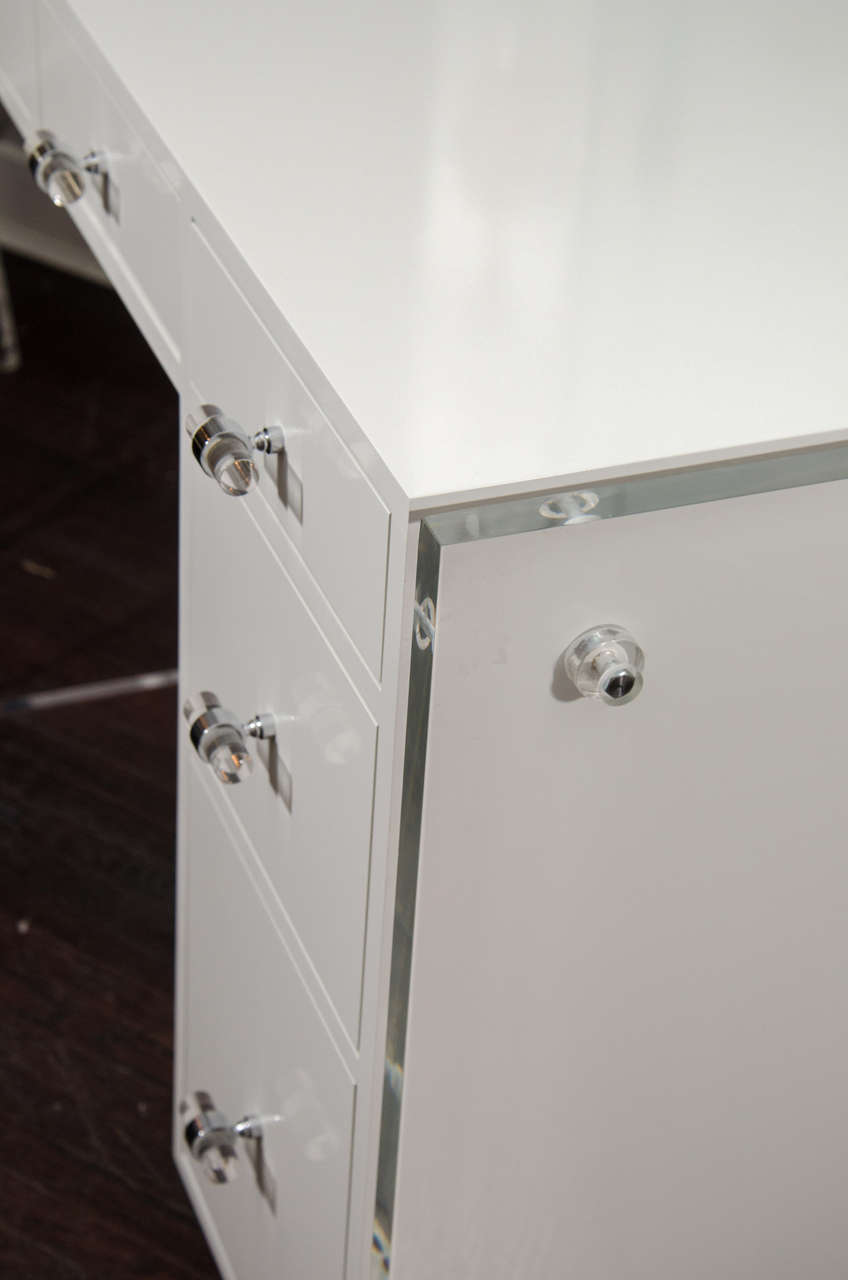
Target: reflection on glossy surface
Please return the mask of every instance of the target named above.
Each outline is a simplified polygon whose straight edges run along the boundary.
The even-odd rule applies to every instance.
[[[426,440],[428,463],[412,441],[407,458],[419,479],[414,491],[434,492],[645,460],[837,427],[846,385],[833,337],[847,322],[845,295],[833,283],[845,278],[846,254],[833,209],[848,210],[848,195],[833,112],[836,99],[848,111],[848,95],[831,40],[846,48],[846,14],[831,4],[811,24],[800,6],[721,2],[700,10],[663,3],[614,3],[442,6],[435,32],[428,163],[410,358],[420,440]]]
[[[539,514],[545,519],[559,523],[575,523],[600,518],[591,514],[599,501],[598,494],[592,491],[584,490],[564,493],[545,500],[539,507]]]
[[[222,489],[232,496],[245,496],[258,484],[258,474],[255,464],[249,454],[238,445],[226,448],[219,445],[210,446],[209,466],[212,474]]]
[[[253,771],[253,760],[244,742],[233,734],[222,730],[212,730],[210,736],[216,735],[219,740],[208,746],[207,760],[219,780],[226,784],[235,784]]]
[[[295,690],[297,701],[297,716],[320,748],[324,759],[331,765],[340,766],[347,764],[360,754],[362,746],[359,735],[341,703],[337,693],[320,673],[315,673],[307,679],[301,680]]]
[[[340,1146],[339,1137],[316,1090],[314,1082],[305,1070],[299,1068],[284,1084],[284,1100],[281,1110],[281,1118],[291,1129],[300,1148],[310,1163],[322,1163],[330,1159]]]
[[[347,8],[329,0],[207,7],[201,43],[193,9],[155,0],[127,33],[122,8],[107,0],[74,0],[79,13],[264,289],[406,491],[415,497],[578,473],[841,430],[848,389],[843,347],[848,318],[844,122],[848,113],[848,7],[830,0],[720,0],[694,7],[667,0],[494,0],[407,6],[372,0]],[[269,172],[266,137],[256,121],[297,121],[286,133],[286,166]],[[209,48],[226,51],[228,93],[205,71]],[[181,74],[161,75],[161,48]]]

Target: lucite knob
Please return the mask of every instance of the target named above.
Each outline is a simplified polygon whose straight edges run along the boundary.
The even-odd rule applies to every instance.
[[[193,1157],[200,1163],[208,1179],[217,1185],[234,1181],[238,1174],[237,1138],[259,1140],[262,1136],[262,1122],[257,1118],[248,1116],[231,1125],[222,1113],[218,1111],[210,1095],[204,1091],[197,1091],[181,1103],[180,1112],[184,1126],[184,1137]]]
[[[252,772],[253,762],[247,743],[248,736],[264,740],[274,737],[276,732],[276,716],[270,712],[258,714],[248,721],[244,721],[223,707],[217,695],[207,690],[186,699],[183,710],[192,743],[201,759],[210,766],[221,782],[228,785],[237,783]]]
[[[610,623],[586,630],[572,641],[562,656],[565,672],[582,696],[597,699],[610,706],[622,706],[636,698],[643,687],[644,653],[638,644],[624,628]]]
[[[78,201],[85,192],[85,172],[101,172],[101,161],[93,154],[87,155],[80,162],[57,139],[53,133],[47,130],[40,130],[24,143],[31,172],[37,184],[57,207],[64,207]]]
[[[256,451],[270,454],[282,452],[285,446],[283,430],[280,426],[263,427],[251,436],[234,420],[226,416],[218,406],[205,404],[186,416],[185,427],[190,438],[194,455],[204,472],[217,481],[222,490],[230,496],[246,496],[258,483],[259,474],[253,456]]]

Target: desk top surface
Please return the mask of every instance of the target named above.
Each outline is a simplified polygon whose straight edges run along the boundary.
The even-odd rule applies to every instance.
[[[669,0],[479,0],[400,4],[385,0],[243,0],[230,4],[150,0],[143,6],[109,0],[70,0],[71,7],[406,492],[415,499],[731,452],[845,431],[848,399],[848,170],[846,166],[848,7],[835,0],[724,0],[685,6]]]

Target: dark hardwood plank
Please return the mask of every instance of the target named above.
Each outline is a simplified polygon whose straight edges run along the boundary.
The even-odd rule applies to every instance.
[[[171,1161],[176,696],[172,687],[118,699],[0,717],[0,990],[4,1020],[0,1040],[0,1103],[6,1120],[0,1274],[34,1280],[200,1280],[217,1274]],[[114,293],[7,255],[24,359],[21,372],[0,379],[0,429],[15,443],[15,485],[0,502],[0,696],[176,666],[177,479],[178,421],[176,396]]]
[[[24,358],[20,372],[0,378],[0,428],[7,443],[14,440],[14,484],[4,488],[0,508],[0,574],[6,606],[0,613],[0,693],[56,686],[172,665],[176,646],[176,583],[179,428],[176,394],[114,292],[5,254]]]

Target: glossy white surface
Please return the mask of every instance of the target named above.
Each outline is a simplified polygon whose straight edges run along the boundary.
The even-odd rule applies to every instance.
[[[179,1128],[175,1139],[182,1174],[207,1208],[225,1274],[243,1280],[340,1280],[343,1274],[354,1086],[296,972],[199,775],[199,761],[188,759],[183,774],[188,813],[183,872],[185,890],[180,925],[183,1022],[178,1026],[178,1096],[205,1089],[231,1123],[247,1115],[281,1117],[278,1123],[265,1123],[261,1149],[239,1142],[240,1173],[235,1183],[211,1185],[187,1153]]]
[[[73,0],[72,6],[241,254],[405,489],[413,498],[845,430],[848,375],[843,349],[848,313],[848,172],[844,163],[844,127],[848,109],[848,8],[837,0],[722,0],[694,5],[567,0],[399,6],[380,0],[345,8],[329,0],[245,0],[235,6],[153,0],[142,8],[114,0]]]
[[[36,43],[36,7],[32,0],[0,0],[0,95],[6,108],[12,116],[20,132],[25,135],[37,126],[36,119],[39,113],[37,48]]]
[[[848,699],[839,653],[848,633],[848,605],[838,583],[848,548],[848,481],[448,547],[441,560],[392,1265],[397,1280],[509,1280],[524,1275],[606,1280],[834,1280],[848,1271],[844,1163],[848,1134],[846,997],[848,874],[844,836],[848,821],[842,746]],[[562,650],[587,627],[610,621],[627,626],[646,651],[646,685],[636,702],[616,710],[577,696],[558,668]]]
[[[184,435],[182,516],[185,526],[185,569],[192,588],[183,603],[185,644],[181,656],[181,688],[184,697],[204,689],[217,693],[223,705],[244,719],[270,710],[282,717],[274,742],[250,742],[256,769],[246,781],[222,789],[221,801],[236,815],[266,875],[266,892],[282,906],[294,944],[314,968],[353,1047],[358,1043],[374,785],[377,727],[291,582],[250,517],[246,499],[226,499],[197,465]]]

